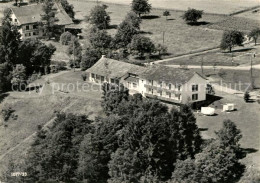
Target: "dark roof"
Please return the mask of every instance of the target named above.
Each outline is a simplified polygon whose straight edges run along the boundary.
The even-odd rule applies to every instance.
[[[183,84],[189,81],[194,75],[195,74],[194,71],[186,70],[188,69],[175,68],[159,65],[151,65],[153,66],[148,66],[146,71],[142,75],[145,79],[157,81],[162,82],[170,83],[174,83]]]
[[[87,72],[92,73],[94,73],[100,75],[106,75],[112,78],[120,78],[124,76],[125,76],[124,80],[131,76],[126,75],[129,73],[137,75],[144,79],[158,81],[175,84],[177,83],[179,84],[183,84],[189,81],[194,75],[195,74],[197,74],[204,79],[206,79],[206,78],[195,72],[190,70],[178,68],[169,67],[160,65],[155,65],[144,67],[124,62],[102,57],[96,64],[87,70]]]
[[[11,9],[16,16],[18,20],[21,25],[31,23],[40,22],[41,20],[41,16],[44,14],[42,9],[43,5],[41,4],[32,4],[32,5],[17,7],[15,7],[11,8]],[[72,20],[71,19],[60,4],[55,3],[54,6],[55,9],[57,9],[57,14],[55,15],[58,20],[57,24],[60,25],[66,25],[73,24]]]
[[[145,69],[145,67],[138,66],[136,65],[121,61],[119,61],[103,57],[99,60],[99,61],[86,71],[92,73],[94,73],[100,75],[106,75],[112,78],[120,78],[127,74],[128,73],[139,74],[139,73],[144,71]]]

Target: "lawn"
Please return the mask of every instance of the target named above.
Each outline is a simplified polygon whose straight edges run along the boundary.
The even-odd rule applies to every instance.
[[[201,20],[204,25],[198,26],[193,26],[187,25],[181,17],[184,12],[176,11],[170,11],[171,15],[168,21],[162,15],[164,10],[157,9],[153,9],[149,16],[145,17],[142,22],[141,27],[142,34],[149,37],[156,43],[163,43],[163,32],[165,32],[165,44],[168,48],[168,52],[173,56],[181,54],[188,53],[195,51],[216,47],[219,45],[223,31],[221,30],[217,30],[209,29],[207,24],[222,21],[226,16],[215,15],[211,15],[205,14]],[[112,35],[116,34],[116,30],[114,27],[122,22],[127,12],[130,11],[130,6],[127,6],[115,4],[108,4],[108,11],[111,17],[111,24],[113,28],[109,29],[108,32]],[[76,13],[76,18],[82,20],[87,15],[89,15],[90,11],[96,4],[95,2],[70,0],[70,3],[73,3]],[[83,27],[87,27],[87,24],[85,22],[81,22]]]
[[[211,66],[215,65],[220,66],[229,66],[246,65],[250,65],[251,53],[259,53],[260,49],[260,46],[251,46],[254,44],[249,44],[251,45],[246,45],[243,47],[236,47],[231,53],[224,51],[214,51],[202,54],[198,54],[190,56],[177,58],[173,60],[169,61],[162,62],[161,64],[166,65],[201,65],[201,64],[203,60],[203,65],[207,66]],[[254,65],[255,64],[260,64],[260,55],[256,55],[256,57],[252,59]]]
[[[215,1],[209,0],[194,0],[190,1],[186,0],[149,0],[149,1],[155,9],[156,8],[169,9],[180,10],[186,10],[189,8],[194,8],[198,9],[203,10],[207,13],[224,14],[229,14],[246,9],[256,6],[260,5],[260,4],[259,0],[238,0],[240,1],[234,0],[219,0]],[[132,1],[133,0],[100,0],[107,3],[113,3],[129,5]],[[97,0],[93,0],[91,1],[95,1]]]
[[[211,106],[216,108],[217,116],[204,116],[200,114],[196,114],[197,122],[198,126],[204,130],[201,132],[204,138],[214,138],[215,136],[214,132],[220,129],[222,125],[223,120],[228,119],[234,121],[237,126],[241,131],[243,136],[241,140],[241,147],[247,149],[247,151],[252,153],[247,155],[247,157],[242,160],[248,167],[250,166],[259,170],[260,170],[260,145],[259,141],[260,137],[260,125],[259,121],[260,117],[260,106],[257,102],[253,103],[245,103],[242,97],[239,97],[235,95],[226,94],[222,92],[222,93],[217,92],[216,94],[224,98],[220,100],[215,102]],[[235,103],[237,111],[232,112],[230,113],[222,112],[222,105],[226,103]]]
[[[255,9],[250,11],[248,11],[234,16],[237,17],[242,17],[250,19],[257,20],[259,21],[260,17],[260,8]]]
[[[215,71],[212,67],[212,69],[203,69],[203,75],[210,77],[208,78],[211,83],[215,83],[219,84],[223,86],[227,86],[228,88],[241,91],[242,93],[245,92],[248,87],[251,83],[251,79],[250,72],[249,70],[241,70],[219,69],[215,69]],[[259,89],[260,87],[260,74],[259,70],[253,69],[253,75],[255,87]],[[195,71],[201,74],[202,74],[202,70],[200,69],[189,69],[191,70],[195,72]]]
[[[251,30],[255,28],[260,27],[259,17],[258,15],[258,19],[253,19],[242,17],[237,16],[235,17],[231,16],[233,17],[228,17],[225,19],[221,21],[209,26],[209,28],[220,30],[238,30],[247,33],[251,31]]]

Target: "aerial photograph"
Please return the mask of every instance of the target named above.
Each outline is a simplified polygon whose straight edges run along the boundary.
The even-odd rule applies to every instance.
[[[0,183],[260,183],[260,0],[0,0]]]

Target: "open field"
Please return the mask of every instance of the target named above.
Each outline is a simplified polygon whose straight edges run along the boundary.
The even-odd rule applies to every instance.
[[[260,8],[256,8],[256,9],[249,11],[247,11],[243,13],[241,13],[237,15],[234,16],[236,17],[242,17],[250,19],[257,20],[259,21],[260,19]]]
[[[224,14],[229,14],[256,6],[260,5],[260,2],[257,0],[238,0],[240,1],[234,0],[220,0],[216,1],[208,0],[191,0],[193,1],[185,0],[149,0],[149,1],[155,9],[156,8],[169,9],[182,10],[186,10],[189,8],[194,8],[203,10],[207,13]],[[131,0],[101,0],[102,2],[111,3],[115,3],[128,5],[133,1]],[[89,0],[92,1],[97,1],[95,0]]]
[[[216,136],[214,132],[220,129],[222,125],[223,120],[228,119],[234,121],[239,129],[241,129],[243,136],[241,140],[241,147],[245,149],[249,154],[242,160],[246,165],[260,170],[260,141],[259,143],[260,135],[260,125],[259,121],[260,117],[259,109],[260,111],[260,106],[257,102],[253,103],[245,103],[242,97],[234,95],[226,94],[222,92],[221,93],[217,91],[216,94],[219,96],[223,97],[223,99],[216,101],[212,105],[216,110],[217,116],[204,116],[196,113],[197,122],[198,126],[204,130],[201,132],[204,138],[211,138]],[[235,103],[237,111],[232,112],[230,113],[222,112],[222,105],[226,103]]]
[[[202,23],[207,25],[195,26],[191,26],[186,24],[181,17],[184,12],[175,11],[171,11],[171,15],[168,21],[162,16],[164,10],[153,9],[148,17],[144,18],[142,22],[141,27],[142,34],[146,36],[151,38],[155,43],[163,43],[163,32],[165,32],[165,44],[168,48],[168,52],[174,56],[179,54],[188,53],[192,51],[201,50],[218,46],[223,32],[222,30],[209,29],[207,24],[222,21],[226,16],[212,15],[203,15]],[[112,27],[114,27],[122,22],[127,12],[130,11],[130,7],[121,5],[113,4],[108,4],[108,11],[111,17],[111,23]],[[73,3],[76,13],[76,19],[84,19],[84,16],[89,15],[90,9],[96,5],[96,2],[80,1],[70,0],[70,3]],[[107,31],[112,35],[116,34],[116,29],[112,28]],[[82,21],[82,27],[87,27],[86,23]]]
[[[248,87],[251,83],[250,71],[248,70],[237,70],[219,69],[215,69],[215,71],[212,67],[212,69],[203,69],[203,74],[201,69],[189,69],[204,75],[210,77],[208,78],[211,83],[216,83],[223,86],[226,86],[231,89],[238,90],[243,93],[245,92]],[[255,87],[259,89],[260,87],[260,74],[259,70],[253,69],[253,75]]]
[[[246,65],[250,65],[251,53],[257,53],[256,57],[252,59],[253,64],[260,64],[260,55],[258,54],[260,51],[260,46],[252,46],[252,44],[248,45],[243,46],[245,47],[237,47],[233,49],[232,53],[227,52],[219,51],[208,52],[204,54],[198,54],[190,56],[178,58],[174,59],[174,60],[162,62],[161,64],[166,65],[201,65],[201,64],[203,60],[203,65],[208,66],[214,66],[212,65],[221,66],[229,66]]]
[[[235,16],[237,17],[230,16],[232,17],[227,17],[227,18],[221,21],[211,25],[209,25],[209,28],[220,30],[238,30],[243,32],[248,33],[253,29],[258,27],[259,29],[260,27],[260,17],[257,18],[259,19],[252,19],[241,17]]]

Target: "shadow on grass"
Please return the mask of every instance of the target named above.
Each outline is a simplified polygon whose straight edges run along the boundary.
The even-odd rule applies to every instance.
[[[208,131],[208,128],[199,128],[199,131]]]
[[[170,18],[166,20],[168,21],[177,20],[173,18]]]
[[[8,96],[10,95],[7,93],[2,93],[4,94],[0,94],[0,103]]]
[[[258,152],[258,149],[252,148],[240,148],[240,153],[238,153],[238,157],[241,159],[245,158],[248,154],[254,153]]]
[[[111,25],[107,28],[110,29],[117,29],[118,27],[118,25],[117,25],[113,24],[115,25]]]
[[[76,24],[80,24],[83,20],[84,19],[75,19],[72,21]]]
[[[150,34],[148,35],[154,34],[152,32],[148,31],[139,31],[139,34]]]
[[[254,50],[256,48],[244,48],[240,49],[231,51],[234,53],[239,52],[237,53],[241,52],[244,52]]]
[[[160,18],[160,16],[154,15],[145,15],[140,18],[142,19],[147,19],[147,20],[151,19],[155,19]]]
[[[188,25],[195,26],[207,25],[211,23],[210,22],[202,21],[200,22],[189,22]]]

